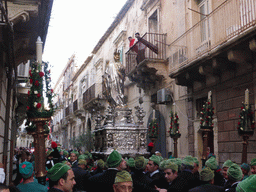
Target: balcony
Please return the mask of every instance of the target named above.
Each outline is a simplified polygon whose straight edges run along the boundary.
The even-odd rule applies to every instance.
[[[73,104],[70,104],[69,106],[65,108],[65,116],[67,120],[74,121],[73,106]]]
[[[161,81],[163,79],[168,77],[167,70],[167,64],[168,64],[166,56],[166,34],[146,33],[126,52],[126,73],[131,81],[137,83],[137,86],[144,89],[148,89],[152,86],[154,86],[156,82]],[[140,42],[146,46],[145,53],[146,54],[142,55],[137,51],[137,47]]]
[[[212,64],[211,70],[214,74],[214,65],[211,59],[218,56],[227,61],[226,63],[231,61],[228,55],[230,55],[230,49],[240,49],[242,53],[245,49],[238,46],[237,44],[250,38],[255,34],[256,28],[256,5],[255,0],[228,0],[223,2],[220,6],[215,9],[203,19],[192,27],[170,44],[171,52],[169,59],[170,72],[169,76],[176,79],[177,82],[182,79],[187,78],[188,80],[192,73],[196,74],[193,77],[202,78],[201,74],[198,71],[198,66],[202,64],[202,62]],[[184,85],[184,83],[177,83],[179,84]],[[246,49],[249,49],[248,45]]]
[[[78,102],[78,99],[74,101],[73,104],[73,109],[74,115],[80,118],[85,118],[85,112],[83,108],[78,106],[80,102]],[[82,102],[82,99],[81,100]]]

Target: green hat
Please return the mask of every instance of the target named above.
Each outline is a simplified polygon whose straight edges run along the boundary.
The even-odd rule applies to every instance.
[[[123,171],[117,172],[115,179],[115,183],[114,181],[115,185],[116,183],[125,182],[132,182],[132,178],[130,173],[124,170]]]
[[[90,156],[88,155],[84,155],[84,159],[87,160],[91,159],[90,158]]]
[[[104,169],[104,165],[105,167],[104,162],[102,159],[99,159],[97,162],[97,166],[101,168],[102,169]]]
[[[205,164],[207,168],[208,167],[213,170],[216,170],[218,168],[217,161],[215,157],[210,157],[206,162]]]
[[[147,160],[142,156],[138,156],[137,158],[136,156],[134,163],[135,161],[135,169],[142,170],[144,170],[145,169],[147,164]]]
[[[174,159],[176,164],[177,164],[180,168],[182,164],[182,160],[180,158],[176,158]]]
[[[198,167],[199,163],[199,162],[197,158],[195,157],[193,157],[194,162]]]
[[[238,183],[237,187],[236,188],[236,192],[255,192],[256,190],[256,175],[250,175],[248,178]]]
[[[63,153],[64,156],[67,156],[69,154],[68,151],[64,150]]]
[[[160,164],[160,160],[159,156],[153,155],[148,159],[151,161],[152,161],[158,165]]]
[[[250,167],[249,164],[245,163],[244,162],[241,166],[241,168],[242,168],[248,172],[250,171]]]
[[[59,147],[57,147],[58,152],[61,152],[61,148]]]
[[[159,165],[159,169],[164,170],[164,167],[167,161],[168,160],[165,160],[161,161]]]
[[[22,176],[22,177],[26,179],[31,177],[33,173],[33,167],[32,163],[25,161],[19,165],[19,171]]]
[[[182,164],[189,166],[195,167],[194,166],[194,160],[192,156],[187,156],[182,160]]]
[[[200,180],[203,181],[207,181],[205,182],[209,181],[214,178],[214,171],[212,170],[208,167],[204,168],[200,173]]]
[[[228,168],[234,163],[230,160],[226,160],[228,161],[225,161],[222,167],[222,168],[227,167]]]
[[[242,170],[241,170],[240,166],[234,163],[228,168],[227,173],[227,175],[232,177],[233,178],[237,181],[238,181],[242,180],[243,176]]]
[[[79,156],[78,159],[78,160],[82,159],[85,160],[85,155],[83,154]]]
[[[120,153],[115,150],[109,155],[109,157],[107,159],[107,163],[109,168],[115,168],[119,166],[122,161],[122,157]]]
[[[135,162],[133,158],[129,158],[127,162],[127,165],[130,167],[134,167],[135,166]]]
[[[72,169],[67,165],[62,163],[59,163],[55,164],[52,168],[48,170],[47,175],[48,178],[53,181],[57,181],[70,169]]]
[[[73,151],[70,153],[74,153],[78,158],[79,155],[80,154],[76,151]]]
[[[78,160],[78,165],[87,165],[87,161],[83,159],[79,159],[81,160]]]
[[[173,170],[177,172],[178,170],[178,165],[170,161],[167,161],[164,167],[164,169],[169,169]]]
[[[256,164],[256,158],[253,158],[251,161],[250,166],[255,166]]]

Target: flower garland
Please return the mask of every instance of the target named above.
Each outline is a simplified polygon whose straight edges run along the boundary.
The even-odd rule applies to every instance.
[[[254,117],[254,113],[251,107],[251,105],[248,106],[248,108],[247,110],[244,103],[242,103],[241,111],[240,112],[238,126],[238,130],[239,134],[241,134],[247,131],[254,131],[255,125]],[[251,130],[248,130],[248,122],[250,127]]]
[[[170,137],[180,137],[181,135],[179,129],[179,118],[176,111],[175,114],[172,110],[170,113],[170,120],[171,118],[170,125],[170,130],[168,132],[170,133]]]
[[[204,104],[201,112],[200,113],[200,126],[202,127],[204,126],[209,127],[213,127],[214,123],[213,123],[214,107],[213,108],[212,103],[208,98],[208,101]]]
[[[156,123],[156,119],[152,119],[152,120],[149,124],[148,132],[149,138],[158,138],[159,132],[159,126],[157,122]]]
[[[30,90],[28,91],[28,95],[27,116],[26,129],[28,132],[32,132],[36,130],[36,125],[34,122],[30,122],[29,118],[45,118],[50,117],[53,115],[54,109],[52,102],[53,95],[53,91],[50,84],[51,83],[50,70],[48,70],[48,63],[42,63],[44,64],[44,68],[43,72],[42,69],[41,65],[36,62],[31,62],[31,70],[29,70],[29,82],[31,85]],[[45,96],[46,96],[48,100],[47,100],[49,107],[49,109],[45,109],[44,104],[43,90],[44,91],[45,91]],[[48,124],[47,127],[43,127],[45,128],[45,132],[49,132]],[[43,82],[44,84],[43,77],[45,81],[45,90],[44,89]]]

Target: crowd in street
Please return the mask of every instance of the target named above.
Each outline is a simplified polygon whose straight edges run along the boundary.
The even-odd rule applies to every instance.
[[[39,184],[35,176],[35,167],[34,158],[32,153],[24,149],[17,151],[16,158],[19,163],[17,176],[12,186],[0,185],[0,191],[12,191],[29,192],[33,191],[66,192],[74,191],[81,192],[98,192],[102,191],[113,192],[202,192],[216,192],[220,191],[239,192],[249,192],[256,191],[256,158],[252,159],[250,164],[243,163],[241,166],[230,160],[226,160],[221,167],[218,165],[215,154],[209,154],[202,169],[199,169],[199,160],[195,157],[189,155],[182,159],[171,157],[165,160],[158,151],[147,158],[143,156],[129,157],[123,157],[119,152],[115,150],[109,155],[105,161],[87,151],[85,152],[74,150],[67,151],[62,149],[53,141],[51,147],[46,152],[46,161],[45,165],[47,170],[46,185]],[[0,183],[4,182],[4,173],[2,164],[0,164]]]

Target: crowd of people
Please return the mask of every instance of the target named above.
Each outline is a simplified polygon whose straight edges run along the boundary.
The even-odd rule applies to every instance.
[[[46,185],[39,184],[34,174],[35,166],[33,159],[33,155],[29,152],[24,150],[16,155],[19,160],[18,173],[13,186],[8,187],[4,184],[0,184],[0,191],[13,191],[28,192],[32,191],[67,192],[73,191],[82,192],[98,192],[102,191],[113,192],[201,192],[216,192],[220,191],[239,192],[249,192],[256,191],[256,158],[252,159],[250,164],[243,163],[241,166],[230,160],[225,161],[221,168],[218,164],[214,154],[209,154],[207,159],[203,168],[199,170],[199,161],[196,157],[188,156],[182,159],[170,157],[169,159],[164,159],[159,151],[152,155],[147,159],[143,156],[129,157],[123,157],[119,152],[115,150],[107,157],[106,161],[88,152],[84,152],[75,150],[66,151],[57,146],[53,141],[51,148],[47,150],[46,154],[47,158],[45,164],[47,172]],[[4,182],[1,173],[4,173],[0,163],[0,183]]]

